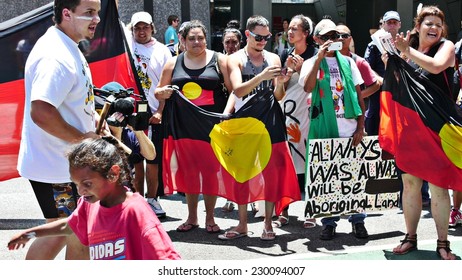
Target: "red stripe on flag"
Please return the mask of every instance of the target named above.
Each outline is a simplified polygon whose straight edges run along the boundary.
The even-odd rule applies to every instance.
[[[201,93],[197,98],[193,99],[188,99],[195,105],[200,107],[201,106],[214,105],[214,92],[211,90],[206,90],[202,89]]]
[[[23,116],[24,110],[24,79],[14,81],[0,84],[0,96],[2,97],[2,101],[0,104],[0,122],[2,126],[0,136],[0,181],[20,177],[16,169],[20,142]]]
[[[94,85],[100,88],[109,82],[115,81],[117,82],[126,88],[136,88],[136,83],[134,79],[134,74],[131,69],[130,62],[126,52],[122,54],[108,59],[107,59],[94,62],[89,64],[91,71]]]
[[[423,123],[421,118],[416,111],[403,106],[399,103],[392,100],[392,93],[384,91],[381,96],[381,117],[379,141],[382,148],[395,156],[395,161],[398,167],[405,172],[442,187],[462,191],[462,184],[460,181],[461,170],[452,163],[442,149],[441,140],[439,135]],[[428,172],[429,167],[436,172]]]

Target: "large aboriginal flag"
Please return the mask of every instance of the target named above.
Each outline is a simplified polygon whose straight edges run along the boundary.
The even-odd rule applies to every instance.
[[[20,142],[24,108],[25,93],[24,84],[24,68],[27,57],[38,38],[44,34],[49,27],[53,25],[53,3],[49,4],[0,24],[0,52],[1,56],[0,71],[0,121],[1,125],[0,134],[0,181],[12,178],[19,177],[16,168]],[[126,87],[135,87],[136,84],[129,57],[126,52],[123,29],[121,27],[117,10],[114,0],[102,0],[100,16],[101,21],[97,27],[96,35],[92,40],[81,42],[80,47],[90,65],[94,86],[101,87],[110,81],[116,81]]]
[[[290,203],[301,199],[297,178],[286,139],[285,124],[281,109],[271,91],[254,95],[240,110],[230,116],[209,112],[202,109],[193,104],[178,92],[174,93],[166,103],[163,115],[165,130],[163,163],[164,192],[170,195],[174,190],[182,192],[213,195],[217,195],[242,204],[260,200],[266,200],[276,203],[275,208],[277,215]]]
[[[379,137],[380,144],[383,149],[394,155],[396,164],[401,170],[442,187],[462,191],[462,115],[460,110],[452,100],[450,96],[430,81],[416,73],[413,68],[397,55],[390,55],[388,62],[381,94],[381,119]]]

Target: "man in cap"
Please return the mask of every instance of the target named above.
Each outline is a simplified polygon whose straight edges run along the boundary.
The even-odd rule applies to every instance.
[[[379,126],[380,120],[380,96],[381,88],[369,96],[363,96],[364,98],[369,97],[368,107],[366,112],[365,121],[365,128],[368,135],[378,135]],[[372,40],[368,45],[365,53],[364,58],[369,64],[374,71],[381,77],[383,77],[385,72],[385,67],[383,62],[381,58],[381,54],[377,46],[376,46]],[[396,11],[389,11],[384,14],[382,21],[383,23],[381,28],[385,31],[389,32],[394,39],[395,37],[401,27],[400,16]]]
[[[318,54],[304,62],[300,73],[299,84],[303,86],[306,92],[312,92],[312,99],[310,120],[309,139],[340,138],[353,138],[353,145],[357,146],[361,141],[364,135],[364,104],[361,94],[360,85],[364,83],[356,64],[351,57],[344,56],[338,51],[328,49],[331,44],[339,40],[336,24],[329,19],[323,19],[316,26],[314,30],[314,39],[319,45]],[[323,225],[320,237],[323,240],[330,240],[334,238],[337,224],[341,217],[337,216],[320,219]],[[352,225],[352,230],[356,238],[368,238],[368,233],[364,225],[365,213],[350,215],[349,220]],[[330,124],[326,128],[326,123]]]
[[[154,95],[154,91],[157,86],[163,67],[167,61],[172,56],[168,48],[153,37],[156,31],[150,14],[146,12],[136,12],[132,17],[129,25],[130,35],[128,39],[131,52],[135,63],[136,71],[141,83],[143,92],[148,101],[150,110],[153,115],[149,121],[151,138],[156,149],[156,158],[153,160],[146,160],[146,179],[147,191],[145,195],[149,204],[158,217],[162,218],[166,216],[165,212],[161,207],[157,199],[158,188],[161,187],[161,166],[163,141],[162,137],[161,114],[157,112],[159,106],[159,102]],[[137,191],[144,195],[144,185],[140,184]]]

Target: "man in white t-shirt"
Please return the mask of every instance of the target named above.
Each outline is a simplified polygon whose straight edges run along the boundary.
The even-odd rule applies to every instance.
[[[305,61],[301,70],[299,82],[304,88],[305,92],[312,92],[312,100],[311,119],[309,139],[324,138],[341,138],[352,137],[354,147],[360,143],[364,135],[364,102],[361,96],[360,86],[364,82],[353,58],[341,55],[338,51],[329,51],[328,47],[334,42],[340,41],[335,23],[328,19],[323,19],[316,26],[314,30],[314,38],[320,47],[317,55]],[[352,230],[356,238],[368,238],[368,233],[364,225],[365,213],[352,214],[349,219],[352,224]],[[322,218],[323,229],[320,236],[321,240],[330,240],[334,238],[336,226],[340,216]],[[323,128],[317,130],[316,120]],[[330,123],[332,127],[325,128],[325,123]],[[319,122],[319,118],[323,118],[323,122]],[[316,100],[321,100],[318,104]]]
[[[100,0],[54,0],[55,12],[54,19],[55,23],[36,43],[29,55],[25,67],[25,87],[26,95],[22,135],[17,168],[22,177],[29,179],[47,223],[68,216],[75,208],[78,196],[76,186],[71,183],[66,153],[71,144],[76,143],[85,138],[95,138],[100,137],[94,132],[97,115],[95,111],[92,78],[88,64],[78,47],[80,41],[93,38],[100,19],[98,15],[101,7]],[[88,249],[81,244],[73,234],[71,237],[51,237],[35,239],[27,253],[26,259],[54,259],[64,246],[67,244],[66,259],[77,259],[88,258]]]
[[[165,64],[172,56],[168,47],[156,40],[153,36],[156,31],[150,14],[146,12],[136,12],[132,17],[129,26],[128,38],[130,48],[135,64],[137,74],[140,80],[143,92],[148,101],[150,109],[153,115],[149,121],[151,138],[156,149],[156,158],[153,160],[146,160],[146,179],[147,191],[145,195],[149,204],[158,217],[162,218],[166,216],[166,212],[162,209],[160,204],[157,199],[158,189],[163,188],[161,178],[162,174],[161,170],[163,142],[163,135],[161,121],[162,115],[158,112],[159,106],[159,101],[154,97],[154,92],[158,84],[161,73]],[[140,189],[136,190],[142,195],[144,195],[144,186],[140,185]]]

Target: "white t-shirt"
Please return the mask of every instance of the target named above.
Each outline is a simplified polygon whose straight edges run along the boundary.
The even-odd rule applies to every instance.
[[[172,57],[170,50],[163,44],[154,39],[150,42],[146,44],[138,44],[131,35],[127,39],[132,42],[129,43],[135,64],[136,70],[139,78],[152,113],[156,113],[160,102],[155,97],[154,92],[158,84],[162,70],[168,59]]]
[[[33,122],[30,115],[31,102],[35,100],[41,100],[55,106],[65,121],[83,133],[95,130],[95,113],[93,87],[91,74],[87,61],[79,49],[77,44],[61,31],[53,26],[37,41],[27,60],[25,68],[25,88],[26,94],[24,116],[21,142],[17,167],[20,175],[28,179],[46,183],[61,183],[70,182],[69,165],[66,157],[70,144],[44,131]]]
[[[345,119],[344,114],[343,93],[344,87],[342,77],[341,77],[337,61],[335,57],[325,57],[327,63],[329,68],[332,97],[334,104],[334,109],[336,114],[339,133],[339,137],[344,138],[351,137],[357,129],[357,119]],[[354,86],[363,84],[364,82],[354,60],[352,58],[344,56],[349,62],[351,69]],[[304,82],[305,78],[308,74],[309,69],[313,67],[316,56],[314,56],[304,62],[301,70],[299,82],[300,85],[304,86]],[[319,69],[316,77],[319,79]]]

